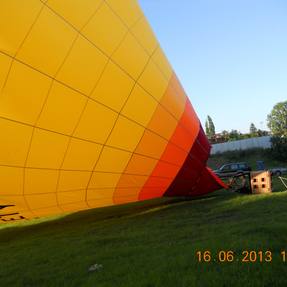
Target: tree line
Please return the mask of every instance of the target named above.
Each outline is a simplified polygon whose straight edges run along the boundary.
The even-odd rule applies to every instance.
[[[237,130],[226,131],[226,129],[220,133],[215,133],[215,126],[211,117],[208,114],[205,124],[205,131],[210,143],[218,143],[222,142],[233,141],[242,139],[265,136],[270,134],[272,136],[271,140],[272,146],[271,151],[275,158],[287,160],[287,101],[283,101],[276,104],[271,111],[267,116],[267,125],[270,130],[270,132],[259,129],[257,129],[254,123],[250,123],[249,133],[244,134]]]
[[[216,143],[232,141],[256,137],[260,137],[269,135],[269,132],[264,130],[258,129],[256,127],[254,123],[250,123],[249,133],[242,133],[236,129],[232,129],[231,131],[224,130],[220,133],[216,133],[215,130],[215,126],[211,117],[209,115],[205,123],[205,131],[208,138],[211,143]]]

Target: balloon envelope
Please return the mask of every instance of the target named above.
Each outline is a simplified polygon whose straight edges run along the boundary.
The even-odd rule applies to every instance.
[[[0,4],[0,126],[1,133],[0,150],[0,221],[5,222],[130,202],[165,196],[195,196],[210,192],[224,185],[206,167],[210,147],[196,114],[176,76],[159,45],[136,0],[76,0],[66,1],[58,0],[40,1],[2,0]]]

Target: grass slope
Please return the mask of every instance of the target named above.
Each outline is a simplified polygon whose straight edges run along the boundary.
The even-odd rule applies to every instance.
[[[60,217],[0,227],[0,286],[121,286],[125,287],[148,286],[286,286],[287,263],[282,262],[280,255],[281,250],[287,250],[287,192],[280,192],[269,195],[242,195],[225,191],[220,191],[206,197],[192,200],[162,199],[86,211]],[[235,260],[229,263],[210,262],[206,263],[199,263],[195,255],[197,250],[210,250],[214,256],[221,250],[233,250],[236,254],[236,259],[241,259],[242,250],[270,250],[274,253],[272,263],[245,263]],[[103,266],[99,271],[89,272],[87,268],[96,263]]]

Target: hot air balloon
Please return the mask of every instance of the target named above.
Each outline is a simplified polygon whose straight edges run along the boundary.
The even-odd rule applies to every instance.
[[[196,114],[179,81],[163,52],[136,0],[40,0],[2,0],[0,4],[0,164],[0,222],[7,222],[119,204],[166,196],[198,196],[221,188],[225,185],[206,167],[210,146]]]

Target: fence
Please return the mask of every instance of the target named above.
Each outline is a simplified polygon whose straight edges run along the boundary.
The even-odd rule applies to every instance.
[[[214,144],[212,146],[211,154],[222,153],[227,151],[242,150],[246,150],[254,148],[262,148],[266,149],[271,147],[271,137],[269,136],[265,136],[263,137],[259,137],[229,142]]]

